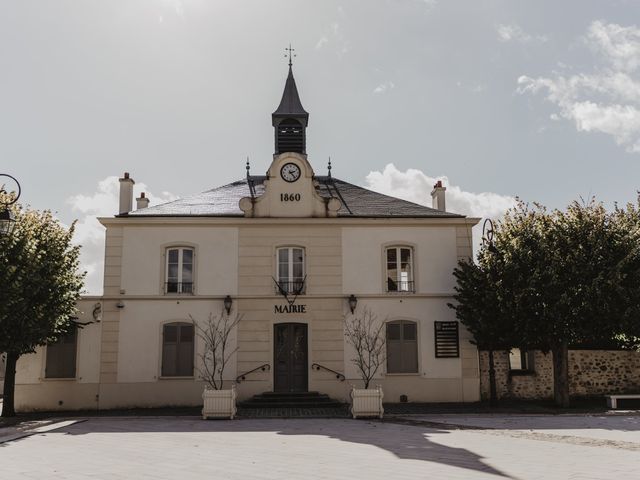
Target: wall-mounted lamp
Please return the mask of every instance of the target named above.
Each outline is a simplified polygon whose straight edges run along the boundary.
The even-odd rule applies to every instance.
[[[233,301],[230,295],[227,295],[224,299],[223,304],[224,302],[224,307],[227,313],[227,315],[229,315],[232,307]]]
[[[357,303],[358,301],[354,294],[351,294],[348,300],[349,306],[350,309],[352,314],[354,313],[357,306]]]
[[[95,322],[100,322],[102,318],[102,304],[99,302],[94,305],[94,307],[92,311],[92,316]]]
[[[119,309],[123,309],[125,306],[124,302],[121,300],[120,300],[116,303],[116,307]]]

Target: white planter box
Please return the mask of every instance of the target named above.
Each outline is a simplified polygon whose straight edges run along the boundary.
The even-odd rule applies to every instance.
[[[215,390],[206,388],[203,393],[203,404],[202,415],[203,419],[214,418],[228,418],[233,419],[236,413],[236,392],[234,384],[230,390]]]
[[[351,411],[353,418],[362,417],[370,417],[374,416],[382,419],[384,411],[382,403],[383,394],[382,387],[378,386],[374,389],[357,389],[353,386],[351,393],[352,402]]]

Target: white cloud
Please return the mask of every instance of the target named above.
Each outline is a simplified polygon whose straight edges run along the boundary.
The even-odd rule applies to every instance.
[[[386,92],[387,91],[395,88],[395,84],[390,81],[379,84],[373,91],[373,93],[377,94],[381,94]]]
[[[599,52],[606,56],[616,69],[627,71],[629,72],[634,71],[640,66],[640,30],[635,26],[625,27],[615,24],[606,24],[601,21],[595,21],[590,26],[587,35],[587,42],[594,50]]]
[[[548,37],[541,35],[537,35],[533,36],[527,33],[517,24],[500,24],[496,26],[496,30],[499,40],[503,42],[508,42],[515,41],[523,43],[530,43],[534,42],[539,43],[545,43],[548,39]]]
[[[518,92],[522,94],[545,93],[547,100],[556,105],[559,111],[550,117],[554,120],[561,118],[573,121],[578,131],[603,133],[612,136],[618,145],[624,146],[629,152],[640,152],[640,80],[637,73],[640,66],[640,29],[595,21],[591,24],[584,38],[586,44],[596,55],[599,60],[591,72],[564,74],[557,72],[550,76],[533,78],[528,76],[521,76],[518,80]]]
[[[112,216],[117,213],[119,202],[119,182],[117,176],[109,176],[98,183],[96,191],[88,195],[82,194],[75,195],[67,199],[67,203],[71,206],[72,211],[82,213],[82,217],[77,220],[74,242],[82,246],[81,253],[81,269],[88,271],[85,280],[85,290],[91,294],[98,294],[102,293],[104,265],[104,227],[98,222],[97,217],[104,216]],[[164,192],[158,197],[149,192],[144,183],[137,183],[134,187],[134,197],[139,196],[140,192],[144,191],[150,200],[150,205],[155,205],[176,199],[176,196],[168,192]]]
[[[333,21],[325,31],[316,44],[315,48],[319,50],[327,46],[333,46],[339,58],[343,56],[350,50],[350,44],[343,33],[339,23]],[[343,11],[339,10],[340,15],[344,15]]]
[[[499,218],[511,207],[515,205],[516,199],[511,196],[488,192],[474,193],[463,190],[460,186],[451,185],[447,176],[432,177],[417,169],[408,169],[404,172],[397,169],[393,163],[386,165],[382,172],[378,171],[371,171],[366,178],[366,187],[372,190],[430,207],[433,203],[430,194],[433,189],[433,185],[440,179],[446,188],[446,208],[449,212],[462,214],[473,217],[490,218],[494,219]],[[474,229],[474,246],[476,250],[481,240],[482,220]]]
[[[328,41],[328,37],[323,35],[318,41],[316,44],[315,48],[317,49],[321,49]]]

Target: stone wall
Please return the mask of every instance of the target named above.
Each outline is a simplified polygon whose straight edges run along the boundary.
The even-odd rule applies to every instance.
[[[640,393],[640,352],[630,351],[582,350],[570,350],[569,358],[570,394],[580,396],[598,395],[616,393]],[[494,352],[494,360],[498,398],[533,399],[547,399],[553,397],[553,377],[552,354],[536,351],[534,355],[534,367],[532,372],[509,371],[509,358],[507,352]],[[481,396],[484,400],[489,398],[489,379],[488,352],[481,351],[480,358]]]

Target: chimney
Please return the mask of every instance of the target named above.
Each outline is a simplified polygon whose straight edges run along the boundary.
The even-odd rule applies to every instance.
[[[140,197],[135,199],[137,204],[136,206],[137,210],[143,209],[148,207],[149,205],[149,199],[145,196],[145,192],[142,192]]]
[[[124,177],[119,179],[120,184],[119,203],[119,215],[126,214],[132,210],[133,196],[133,186],[135,183],[133,179],[131,179],[128,172],[124,172]]]
[[[444,211],[446,210],[445,201],[445,195],[446,187],[443,186],[441,180],[438,180],[434,186],[431,193],[432,199],[432,207],[437,210]]]

